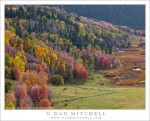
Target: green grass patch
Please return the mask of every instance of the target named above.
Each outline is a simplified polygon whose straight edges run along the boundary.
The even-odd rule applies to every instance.
[[[56,97],[53,99],[52,100],[54,109],[144,109],[145,107],[145,88],[143,87],[120,87],[118,86],[114,87],[109,84],[109,80],[107,79],[97,71],[93,73],[90,73],[89,79],[85,81],[80,79],[73,79],[68,82],[66,86],[53,86],[53,89]],[[109,93],[109,92],[112,94],[104,95],[102,94]],[[86,96],[86,98],[81,98],[79,97],[84,97],[82,96]],[[72,100],[70,99],[75,99],[73,98],[80,98],[78,99]],[[118,93],[113,93],[113,92],[117,92]],[[94,96],[93,95],[97,95],[99,96]],[[93,96],[92,98],[89,96]]]
[[[75,100],[71,101],[54,104],[53,108],[56,109],[144,109],[145,107],[145,97],[144,92],[145,94],[145,88],[129,87],[122,87],[110,88],[106,87],[108,88],[103,88],[101,89],[113,91],[117,91],[117,93],[116,93],[105,95],[80,99]],[[55,98],[51,101],[55,102],[64,100],[76,97],[83,96],[87,96],[97,94],[101,94],[107,92],[107,91],[92,90],[88,89],[84,90],[79,88],[72,87],[68,87],[64,86],[65,87],[54,87],[54,91],[56,95],[56,98]],[[97,87],[95,87],[95,89],[100,89]],[[68,88],[65,90],[63,90],[63,88]],[[91,87],[86,86],[89,88]]]

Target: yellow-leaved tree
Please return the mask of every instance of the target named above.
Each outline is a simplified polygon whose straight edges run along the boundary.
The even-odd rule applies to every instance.
[[[23,72],[25,71],[25,64],[23,60],[23,58],[25,58],[25,56],[22,56],[24,55],[20,52],[16,53],[15,57],[13,59],[12,64],[13,62],[13,67],[18,67],[22,73]]]

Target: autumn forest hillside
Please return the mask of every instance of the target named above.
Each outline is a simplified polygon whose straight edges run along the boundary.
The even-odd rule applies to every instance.
[[[58,89],[66,90],[66,86],[74,84],[88,84],[92,78],[93,75],[98,75],[98,77],[92,81],[102,79],[101,86],[105,85],[115,85],[121,82],[119,78],[114,81],[109,82],[105,71],[110,71],[120,69],[124,63],[120,55],[116,56],[116,52],[126,50],[136,50],[140,48],[140,52],[144,54],[145,42],[145,31],[143,30],[134,29],[124,26],[115,25],[105,21],[96,20],[85,16],[81,16],[76,13],[57,7],[34,5],[29,6],[25,5],[23,6],[6,6],[5,9],[5,94],[5,105],[6,109],[21,108],[27,109],[28,108],[57,108],[58,99],[57,101],[57,95]],[[132,86],[139,85],[139,81],[132,83]],[[108,77],[112,76],[110,72],[109,73]],[[59,95],[61,100],[63,98]]]
[[[81,16],[85,16],[96,20],[102,21],[106,21],[116,25],[128,26],[129,28],[138,29],[145,29],[145,6],[143,5],[83,5],[85,6],[79,5],[54,5],[53,6],[61,8],[59,9],[64,9],[71,12],[76,13]]]

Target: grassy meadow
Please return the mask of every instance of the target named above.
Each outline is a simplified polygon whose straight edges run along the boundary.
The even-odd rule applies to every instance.
[[[53,109],[144,109],[145,107],[145,101],[144,103],[145,97],[145,88],[143,87],[125,87],[115,86],[111,86],[106,82],[110,82],[108,80],[101,75],[97,74],[94,74],[88,81],[83,84],[83,81],[77,84],[72,82],[73,83],[64,86],[60,86],[59,89],[57,86],[53,86],[53,90],[55,94],[55,99],[54,97],[52,101],[53,103]],[[104,80],[105,78],[105,83],[101,80]],[[76,82],[76,80],[73,81]]]

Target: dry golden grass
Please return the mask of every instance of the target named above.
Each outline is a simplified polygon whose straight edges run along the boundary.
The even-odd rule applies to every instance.
[[[115,74],[115,77],[109,77],[111,81],[112,79],[112,84],[118,85],[135,86],[144,86],[145,83],[142,81],[145,81],[145,53],[144,49],[138,48],[139,49],[134,49],[130,50],[128,49],[124,52],[116,52],[115,55],[117,58],[121,60],[121,64],[122,64],[120,68],[114,69],[103,71],[104,75],[106,73]],[[144,70],[138,70],[140,71],[132,70],[135,68],[140,68]]]

